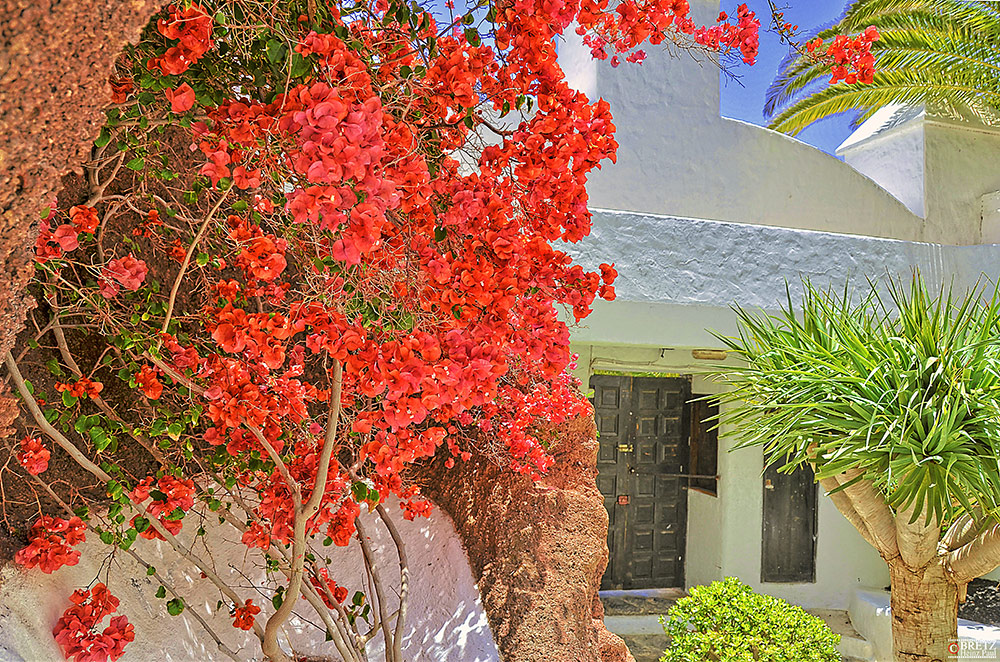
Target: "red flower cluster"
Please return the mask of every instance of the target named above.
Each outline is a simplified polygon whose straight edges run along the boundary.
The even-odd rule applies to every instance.
[[[36,260],[39,264],[43,264],[49,260],[61,258],[64,252],[69,252],[79,248],[79,233],[95,233],[100,221],[95,208],[83,206],[74,206],[69,210],[70,223],[63,223],[52,230],[51,223],[56,214],[55,201],[51,205],[49,215],[41,222],[39,234],[35,246]]]
[[[158,519],[165,529],[174,536],[182,530],[182,520],[175,516],[190,510],[194,504],[195,488],[192,480],[180,480],[170,475],[164,475],[157,482],[155,490],[153,486],[153,477],[148,477],[139,483],[129,495],[136,504],[140,504],[152,495],[153,499],[146,507],[146,514]],[[141,537],[152,540],[165,538],[152,526],[148,526],[144,531],[140,532]],[[135,526],[138,515],[131,520],[131,526]]]
[[[183,113],[189,110],[193,107],[195,100],[195,93],[189,84],[185,83],[174,89],[165,89],[164,93],[171,105],[172,112],[177,113]]]
[[[76,227],[79,232],[90,233],[94,233],[99,225],[100,221],[95,208],[84,206],[75,206],[70,208],[69,214],[72,225]]]
[[[879,40],[880,35],[876,27],[870,26],[861,34],[854,38],[844,35],[837,35],[823,50],[824,40],[819,37],[807,43],[807,52],[811,54],[820,53],[831,62],[832,72],[830,84],[835,84],[842,81],[848,84],[871,84],[874,78],[875,59],[870,49],[873,42]]]
[[[20,448],[17,454],[17,459],[27,472],[33,475],[37,475],[43,472],[48,468],[48,464],[50,457],[50,452],[44,445],[40,439],[36,437],[26,436],[20,441]]]
[[[612,66],[618,66],[620,54],[628,54],[624,60],[640,64],[646,56],[643,50],[632,50],[645,41],[656,46],[666,40],[681,41],[685,38],[712,51],[739,50],[744,63],[753,64],[758,54],[760,22],[746,4],[738,5],[736,25],[730,23],[725,12],[719,14],[716,26],[699,26],[690,18],[690,6],[688,0],[623,0],[615,5],[614,13],[607,11],[609,0],[584,0],[580,5],[577,33],[584,37],[584,43],[591,48],[592,56],[603,61],[610,56]]]
[[[147,66],[150,70],[158,69],[163,75],[177,75],[184,72],[213,46],[212,38],[213,19],[201,5],[194,3],[185,10],[173,4],[168,7],[169,15],[167,19],[158,19],[157,30],[165,37],[172,40],[178,40],[177,44],[167,49],[163,54],[148,61]]]
[[[136,382],[148,399],[158,399],[161,395],[164,387],[158,378],[159,374],[157,370],[144,364],[136,376]]]
[[[130,291],[137,291],[142,285],[148,272],[146,264],[143,260],[136,259],[131,253],[123,258],[113,258],[102,271],[99,279],[100,291],[103,296],[108,299],[114,298],[119,292],[119,285],[123,286]]]
[[[125,615],[113,616],[119,605],[119,599],[111,594],[103,583],[98,583],[91,589],[74,591],[70,598],[72,605],[66,609],[52,632],[66,658],[78,662],[104,662],[117,660],[123,655],[125,646],[135,639],[134,628]],[[107,616],[112,616],[109,623],[102,631],[97,630]]]
[[[85,525],[81,518],[74,516],[69,520],[48,516],[42,516],[32,526],[29,539],[29,545],[15,553],[14,561],[28,569],[39,567],[45,574],[51,574],[64,565],[76,565],[80,557],[80,552],[71,548],[85,540]]]
[[[249,630],[253,629],[255,619],[255,615],[261,612],[260,607],[253,605],[252,599],[247,599],[242,607],[236,607],[232,610],[231,615],[234,619],[233,627],[244,630]]]
[[[124,103],[135,88],[133,80],[129,78],[124,78],[113,76],[108,80],[111,90],[111,94],[110,98],[112,103],[119,104]]]
[[[68,392],[70,396],[78,398],[87,397],[96,397],[102,390],[104,385],[100,382],[94,381],[87,377],[82,377],[72,383],[55,383],[54,386],[57,392]]]

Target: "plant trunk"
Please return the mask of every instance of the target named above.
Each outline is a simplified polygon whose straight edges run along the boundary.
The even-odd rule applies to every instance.
[[[945,662],[956,657],[954,653],[949,652],[949,644],[957,640],[958,587],[945,572],[942,559],[936,558],[923,568],[914,570],[908,567],[898,559],[890,564],[892,629],[895,662]]]

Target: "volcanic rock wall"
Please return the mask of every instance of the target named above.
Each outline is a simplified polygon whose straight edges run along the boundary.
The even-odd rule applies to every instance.
[[[34,304],[24,291],[33,267],[27,250],[34,242],[39,214],[59,188],[61,176],[85,162],[103,121],[102,110],[109,98],[107,81],[116,57],[127,40],[136,40],[152,14],[163,2],[156,0],[0,0],[0,356],[12,347],[15,336],[22,327],[26,311]],[[0,396],[0,433],[13,418],[13,407],[8,399]]]
[[[464,542],[500,652],[507,662],[634,662],[622,640],[604,628],[603,607],[597,594],[608,559],[607,543],[608,517],[596,484],[596,429],[591,416],[571,421],[557,429],[556,441],[550,450],[556,462],[540,483],[500,467],[491,459],[479,454],[445,472],[439,465],[428,479],[428,491],[438,505],[449,512]]]

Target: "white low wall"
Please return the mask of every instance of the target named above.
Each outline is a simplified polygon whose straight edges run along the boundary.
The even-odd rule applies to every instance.
[[[215,614],[219,592],[162,542],[139,541],[134,549],[185,597],[188,607],[179,617],[168,616],[164,600],[154,597],[159,585],[122,551],[109,559],[107,546],[90,540],[79,547],[83,553],[80,564],[46,575],[37,570],[27,572],[10,563],[0,571],[0,662],[61,662],[63,658],[51,632],[74,589],[102,580],[121,601],[119,612],[128,616],[136,631],[136,639],[126,647],[122,662],[209,662],[226,659],[188,611],[195,608],[242,660],[260,660],[259,643],[244,631],[234,629],[227,608]],[[411,662],[499,662],[500,658],[462,544],[449,517],[436,507],[430,517],[405,522],[396,503],[386,505],[406,544],[411,576],[404,654]],[[215,568],[243,596],[265,609],[257,618],[260,623],[271,609],[269,584],[256,554],[250,553],[236,538],[208,521],[210,549],[196,541],[192,550],[204,559],[213,559]],[[324,548],[335,559],[329,567],[330,576],[353,592],[363,586],[363,569],[359,545],[354,539],[347,548]],[[324,633],[304,621],[293,618],[286,630],[300,653],[337,656],[331,642],[326,644]],[[366,515],[367,530],[381,558],[382,573],[392,584],[390,592],[394,597],[398,588],[398,566],[387,532],[372,516]],[[384,657],[381,634],[370,642],[368,652],[373,661]],[[197,529],[196,521],[188,520],[184,530]],[[389,599],[391,613],[396,608],[395,599]]]
[[[877,589],[861,589],[856,592],[850,604],[849,615],[854,628],[870,643],[874,651],[875,662],[893,662],[892,633],[892,621],[889,592]],[[963,655],[962,652],[949,660],[995,659],[975,653],[1000,651],[1000,628],[985,625],[959,618],[958,627],[958,638],[967,648],[960,649],[971,651]]]

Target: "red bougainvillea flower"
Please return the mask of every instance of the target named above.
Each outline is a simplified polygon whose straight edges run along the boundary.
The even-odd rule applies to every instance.
[[[75,226],[78,231],[86,233],[94,233],[98,227],[100,222],[96,209],[92,207],[82,206],[75,206],[70,209],[70,215],[71,223]]]
[[[111,101],[116,104],[120,104],[125,102],[130,94],[134,89],[134,83],[132,79],[114,76],[109,79],[109,84],[111,88]]]
[[[234,608],[231,613],[234,620],[233,627],[244,630],[252,630],[255,620],[255,615],[261,612],[260,607],[253,605],[252,598],[245,601],[244,606]]]
[[[48,516],[42,516],[33,524],[29,537],[29,545],[15,553],[14,561],[28,569],[37,567],[46,574],[50,574],[65,565],[76,565],[80,557],[80,552],[71,548],[85,540],[85,525],[80,517],[74,517],[69,520]]]
[[[102,280],[108,282],[115,281],[131,291],[136,291],[141,287],[148,271],[145,261],[136,259],[131,253],[125,257],[112,259],[101,273]],[[113,295],[117,293],[117,287]]]
[[[158,371],[148,366],[144,365],[136,376],[136,382],[148,399],[159,399],[163,390],[163,386],[158,379]]]
[[[99,395],[103,388],[103,383],[94,381],[87,377],[82,377],[72,383],[55,383],[54,388],[59,392],[67,392],[70,396],[78,398],[87,397],[93,397]]]
[[[17,457],[19,462],[29,474],[36,475],[40,474],[47,469],[50,456],[50,452],[38,437],[25,436],[20,443],[20,447]]]
[[[170,102],[172,112],[177,113],[183,113],[189,110],[193,107],[195,100],[195,93],[189,84],[185,83],[174,89],[168,88],[164,90],[165,95]]]
[[[165,475],[157,481],[154,499],[146,507],[146,514],[159,519],[159,523],[172,535],[177,535],[182,529],[182,522],[178,515],[182,515],[194,505],[195,486],[192,480],[181,480],[169,475]],[[153,492],[153,477],[146,477],[129,493],[134,503],[143,503]],[[153,540],[164,540],[162,534],[150,525],[139,533],[143,538]],[[136,526],[138,515],[131,520],[131,526]]]
[[[57,227],[52,234],[52,240],[59,244],[60,248],[64,251],[70,251],[74,250],[79,246],[78,233],[78,229],[72,225],[64,224]]]
[[[125,646],[135,639],[134,628],[125,615],[113,616],[119,605],[119,599],[111,594],[103,583],[98,583],[91,589],[79,589],[70,596],[71,606],[65,610],[53,630],[53,634],[67,659],[76,662],[104,662],[117,660],[123,655]],[[109,625],[100,631],[100,626],[107,616],[111,616]]]

